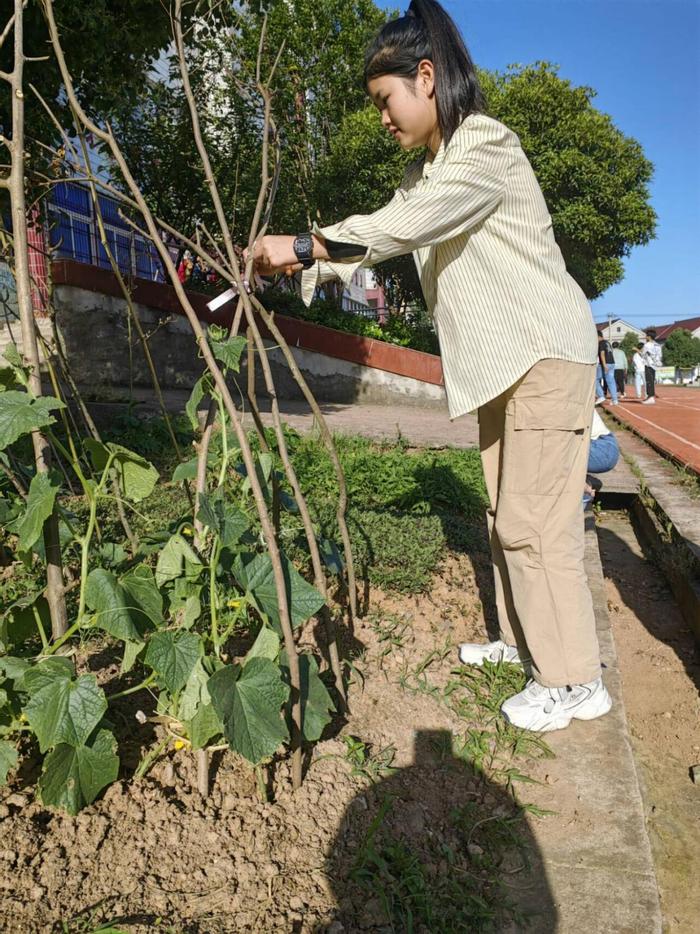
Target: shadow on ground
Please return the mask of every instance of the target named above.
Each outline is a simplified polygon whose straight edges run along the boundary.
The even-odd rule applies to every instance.
[[[541,856],[524,812],[515,803],[508,792],[474,771],[469,763],[452,755],[452,735],[443,729],[417,732],[413,766],[398,769],[352,800],[344,815],[325,866],[338,906],[335,919],[315,929],[316,934],[362,931],[443,934],[490,931],[556,931],[557,911],[548,885]]]
[[[632,550],[627,543],[610,529],[601,524],[597,528],[603,572],[614,581],[625,604],[635,615],[653,637],[671,647],[683,664],[688,675],[700,692],[700,650],[695,644],[687,626],[683,622],[679,631],[679,613],[669,614],[666,607],[676,602],[663,577],[663,572],[659,568],[659,575],[649,576],[646,563],[650,560],[657,566],[653,556],[645,556]]]

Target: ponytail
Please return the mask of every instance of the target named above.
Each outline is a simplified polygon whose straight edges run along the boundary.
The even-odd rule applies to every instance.
[[[435,77],[435,92],[439,126],[446,147],[462,120],[471,113],[484,111],[484,101],[473,62],[458,28],[443,7],[434,0],[412,0],[405,15],[390,21],[382,28],[367,51],[365,61],[365,84],[378,76],[393,74],[409,79],[415,79],[421,60],[432,61]]]

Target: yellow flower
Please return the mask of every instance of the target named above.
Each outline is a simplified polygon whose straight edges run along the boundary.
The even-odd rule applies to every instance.
[[[237,598],[239,599],[232,599],[227,602],[227,606],[230,608],[234,608],[238,606],[242,603],[242,598]]]
[[[190,526],[186,525],[187,526],[183,526],[182,531],[181,529],[183,535],[192,536],[194,533],[193,529]]]
[[[176,750],[180,750],[184,748],[185,748],[186,744],[184,740],[179,739],[174,741],[174,747]]]

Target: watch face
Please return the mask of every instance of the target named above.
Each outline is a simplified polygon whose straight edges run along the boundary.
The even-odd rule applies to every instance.
[[[294,245],[296,254],[306,254],[310,256],[313,251],[313,239],[308,235],[298,236]]]

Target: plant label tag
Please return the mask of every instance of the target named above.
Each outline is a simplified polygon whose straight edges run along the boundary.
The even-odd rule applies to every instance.
[[[238,293],[238,289],[231,288],[217,296],[207,303],[208,309],[213,312],[217,310],[222,306],[234,298],[235,298]]]

